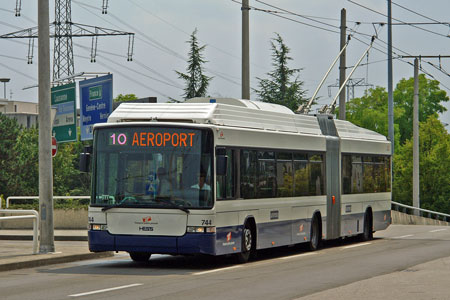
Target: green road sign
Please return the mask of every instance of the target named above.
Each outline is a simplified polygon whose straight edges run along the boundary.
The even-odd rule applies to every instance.
[[[77,140],[77,131],[76,122],[77,118],[76,111],[76,83],[71,83],[66,85],[54,87],[51,90],[51,100],[52,108],[56,108],[57,112],[54,120],[52,132],[58,143],[64,142],[75,141]]]

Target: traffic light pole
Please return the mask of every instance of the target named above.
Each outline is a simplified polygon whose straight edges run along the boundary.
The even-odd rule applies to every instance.
[[[53,185],[52,168],[51,145],[51,105],[50,82],[50,46],[49,21],[49,0],[38,0],[38,78],[39,86],[38,90],[39,98],[39,114],[38,118],[39,126],[39,193],[40,235],[40,242],[39,253],[55,252],[54,241],[53,214]]]

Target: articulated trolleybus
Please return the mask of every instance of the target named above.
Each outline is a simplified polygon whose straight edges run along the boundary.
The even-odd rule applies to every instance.
[[[152,254],[196,254],[221,255],[235,254],[239,261],[245,262],[256,250],[307,242],[312,250],[317,249],[323,240],[359,235],[366,240],[372,238],[373,232],[387,228],[390,223],[391,192],[390,179],[390,143],[381,135],[327,115],[298,115],[283,106],[255,101],[226,98],[222,99],[195,98],[182,103],[143,104],[139,103],[121,104],[110,116],[107,123],[94,125],[94,143],[91,157],[92,181],[92,195],[89,210],[89,249],[94,252],[107,251],[127,251],[134,261],[147,261]],[[86,169],[90,153],[83,153],[82,160]]]

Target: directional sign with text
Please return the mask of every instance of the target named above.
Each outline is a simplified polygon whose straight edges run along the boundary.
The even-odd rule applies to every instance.
[[[75,83],[70,83],[70,84],[54,87],[51,90],[51,103],[53,108],[56,108],[56,115],[53,124],[52,134],[56,139],[58,143],[62,142],[77,141],[76,114],[76,87]]]
[[[81,140],[88,140],[93,139],[93,125],[97,123],[105,123],[112,111],[112,74],[95,78],[79,82],[80,98],[80,120]]]

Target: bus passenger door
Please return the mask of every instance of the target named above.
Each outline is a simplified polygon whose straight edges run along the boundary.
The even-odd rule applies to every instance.
[[[340,188],[340,159],[339,138],[334,136],[326,136],[326,149],[327,147],[326,160],[327,196],[327,220],[326,239],[335,239],[340,237],[341,213]]]

